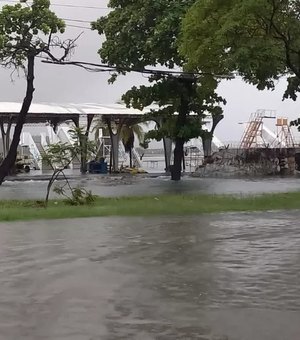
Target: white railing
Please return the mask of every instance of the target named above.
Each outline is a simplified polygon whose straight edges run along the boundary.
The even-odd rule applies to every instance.
[[[134,158],[134,163],[136,163],[138,168],[141,168],[142,167],[142,163],[140,159],[140,156],[134,147],[132,150],[133,160]]]
[[[118,149],[119,155],[119,162],[122,163],[126,163],[128,159],[127,154],[125,151],[125,148],[122,142],[120,140],[119,145],[119,151]]]
[[[46,150],[48,146],[48,144],[47,140],[46,135],[45,133],[42,133],[40,134],[41,138],[41,145],[44,150]]]
[[[57,134],[58,140],[59,141],[63,142],[61,143],[74,144],[74,142],[71,137],[68,131],[71,128],[67,127],[59,127]]]
[[[111,145],[105,143],[106,139],[107,138],[99,137],[99,140],[97,141],[99,146],[97,152],[102,149],[102,154],[99,156],[106,158],[110,158]]]
[[[40,170],[42,166],[42,158],[39,150],[35,142],[32,137],[31,133],[27,132],[23,132],[21,136],[21,145],[24,146],[28,146],[29,148],[29,150],[32,156],[34,161]]]
[[[49,139],[49,144],[55,144],[59,142],[60,141],[59,138],[53,129],[49,124],[47,127],[47,135]],[[48,146],[48,143],[47,144]]]

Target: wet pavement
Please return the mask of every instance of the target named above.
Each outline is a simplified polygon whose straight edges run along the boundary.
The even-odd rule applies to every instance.
[[[296,177],[286,178],[274,177],[250,179],[194,178],[185,176],[180,182],[171,181],[169,177],[160,176],[156,178],[140,176],[100,176],[77,176],[77,179],[72,178],[71,181],[72,186],[80,186],[92,191],[93,194],[105,197],[150,195],[169,194],[198,194],[202,193],[223,194],[257,194],[267,192],[279,192],[300,191],[300,178]],[[0,199],[44,199],[47,185],[46,181],[32,181],[6,181],[0,187]],[[53,193],[51,197],[56,197]]]
[[[144,219],[140,218],[97,218],[56,221],[41,221],[0,224],[0,339],[7,340],[103,340],[171,340],[175,339],[226,340],[300,340],[300,212],[225,214],[213,216]]]

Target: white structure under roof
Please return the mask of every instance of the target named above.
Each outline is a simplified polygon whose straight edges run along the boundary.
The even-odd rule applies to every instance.
[[[21,147],[28,147],[40,169],[42,169],[42,165],[41,156],[48,144],[54,143],[58,140],[64,143],[68,141],[68,128],[60,125],[63,123],[68,123],[73,121],[76,125],[85,120],[85,124],[90,125],[94,117],[104,117],[112,121],[139,121],[142,116],[146,114],[150,114],[152,110],[159,109],[158,105],[153,105],[149,106],[143,110],[128,108],[123,104],[107,104],[85,103],[81,104],[71,103],[60,104],[54,103],[40,103],[32,102],[26,118],[26,125],[37,124],[41,123],[45,125],[45,129],[38,130],[37,134],[33,135],[29,127],[26,132],[25,128],[21,137]],[[6,124],[15,124],[22,106],[22,102],[0,102],[0,123],[3,127]],[[119,144],[119,136],[113,135],[109,144],[112,149],[113,158],[118,166]],[[166,168],[169,168],[172,149],[172,142],[168,141],[169,146],[165,152]],[[215,137],[213,141],[219,148],[223,144],[218,141]],[[11,135],[3,136],[3,140],[10,139]],[[197,114],[191,113],[191,117]],[[206,118],[210,122],[210,116]],[[135,158],[139,161],[139,156]]]

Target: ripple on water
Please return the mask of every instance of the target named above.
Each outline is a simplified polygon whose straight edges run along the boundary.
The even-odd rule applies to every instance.
[[[299,340],[300,326],[298,321],[300,306],[300,251],[299,212],[284,213],[228,214],[207,216],[176,218],[104,218],[80,219],[61,221],[42,221],[7,224],[2,224],[0,230],[0,339],[163,339],[188,339]]]

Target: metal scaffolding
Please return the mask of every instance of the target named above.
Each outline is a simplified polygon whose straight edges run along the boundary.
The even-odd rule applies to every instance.
[[[263,120],[266,119],[275,119],[276,117],[276,112],[273,110],[257,110],[256,112],[251,114],[249,121],[248,121],[240,143],[240,148],[243,149],[248,149],[257,147],[261,146],[262,142],[264,145],[265,143],[263,136]]]
[[[277,118],[276,127],[277,125],[277,136],[276,141],[277,139],[277,145],[274,146],[276,147],[293,148],[295,147],[295,143],[294,138],[291,131],[288,120],[287,118]]]

